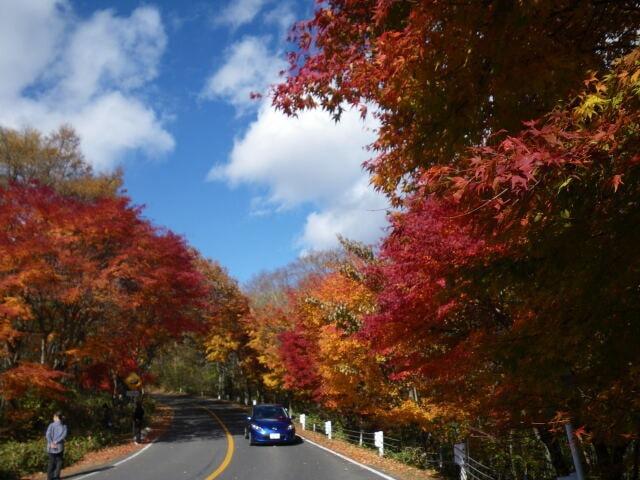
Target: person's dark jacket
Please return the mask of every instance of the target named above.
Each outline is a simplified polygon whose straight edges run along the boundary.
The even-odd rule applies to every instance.
[[[142,425],[142,424],[144,417],[144,410],[142,406],[138,404],[135,409],[134,412],[134,422],[138,425]]]

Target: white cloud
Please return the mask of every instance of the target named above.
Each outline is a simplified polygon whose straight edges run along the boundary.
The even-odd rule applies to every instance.
[[[367,178],[363,178],[335,201],[328,204],[322,210],[313,212],[307,217],[303,232],[296,243],[305,250],[322,250],[337,246],[337,235],[369,243],[376,243],[383,235],[383,229],[387,225],[386,212],[389,207],[388,200],[369,185]]]
[[[276,209],[285,209],[304,204],[314,205],[315,210],[307,217],[305,227],[295,244],[302,249],[321,249],[336,246],[338,234],[366,242],[374,242],[382,236],[382,229],[386,223],[385,209],[388,205],[387,200],[373,190],[361,165],[369,156],[364,147],[374,139],[376,124],[371,119],[364,125],[357,111],[347,111],[339,123],[335,123],[327,113],[317,110],[303,112],[295,119],[273,109],[268,101],[264,101],[256,119],[241,138],[236,140],[228,162],[212,169],[208,178],[215,180],[225,180],[232,185],[251,184],[263,186],[268,192],[264,202],[254,202],[253,208],[263,214],[266,205]]]
[[[280,3],[272,10],[264,14],[264,21],[269,24],[273,24],[278,26],[282,35],[292,27],[296,20],[296,18],[293,7],[290,3],[286,2],[284,3]]]
[[[79,132],[87,160],[99,169],[112,168],[127,151],[141,149],[151,155],[166,152],[173,148],[174,140],[163,127],[157,113],[144,102],[142,88],[156,77],[158,64],[166,46],[166,36],[159,12],[153,7],[140,7],[127,17],[118,17],[111,11],[100,11],[87,20],[76,19],[67,2],[60,0],[6,0],[0,7],[0,44],[12,47],[0,49],[0,124],[16,128],[31,126],[48,132],[63,123],[69,123]]]
[[[329,202],[341,195],[364,175],[360,164],[368,157],[364,147],[373,140],[372,132],[367,130],[356,112],[347,112],[340,123],[336,124],[324,111],[317,110],[303,112],[295,119],[273,109],[266,100],[262,105],[256,121],[252,123],[243,137],[235,140],[229,163],[213,171],[213,175],[223,176],[233,184],[245,182],[264,183],[270,187],[270,202],[287,207],[306,202]]]
[[[209,180],[225,181],[233,187],[241,184],[260,186],[265,191],[251,200],[251,216],[265,216],[303,205],[313,207],[293,244],[303,252],[337,246],[337,234],[372,244],[382,237],[386,219],[387,198],[373,190],[361,165],[370,155],[364,148],[375,139],[376,122],[369,118],[364,124],[357,111],[347,111],[339,123],[335,123],[327,113],[319,110],[305,111],[295,118],[288,117],[272,107],[269,97],[257,102],[250,99],[251,92],[265,93],[269,86],[279,81],[279,71],[286,70],[287,65],[281,52],[271,46],[275,39],[268,37],[246,36],[227,50],[223,64],[208,79],[202,93],[202,98],[224,101],[234,106],[239,114],[250,112],[258,116],[235,141],[227,161],[214,166],[209,173]],[[291,2],[280,2],[269,11],[266,7],[270,0],[241,0],[230,5],[217,20],[235,28],[250,22],[264,9],[263,21],[282,34],[295,20]]]
[[[118,92],[113,92],[102,96],[78,113],[75,118],[78,132],[85,143],[85,153],[99,169],[109,168],[115,159],[124,151],[140,149],[151,155],[159,155],[173,149],[174,141],[171,135],[163,129],[154,112],[146,107],[142,102],[134,98],[129,98]]]
[[[201,96],[208,99],[223,99],[235,106],[240,112],[244,112],[253,105],[259,104],[250,98],[252,93],[264,94],[270,85],[277,81],[279,72],[285,68],[286,64],[280,55],[271,53],[268,47],[270,37],[262,37],[248,36],[233,45],[227,50],[224,63],[207,81]]]
[[[97,92],[115,85],[124,90],[130,90],[140,87],[157,76],[157,65],[166,46],[167,41],[159,13],[155,8],[143,7],[136,10],[127,18],[114,17],[112,12],[108,11],[97,12],[90,20],[79,25],[71,37],[66,49],[65,56],[59,67],[65,72],[59,87],[62,94],[68,97],[74,97],[80,101],[88,99]]]
[[[231,0],[218,16],[214,17],[214,24],[229,26],[234,29],[246,24],[251,23],[269,1],[270,0]]]
[[[36,0],[7,0],[0,4],[0,70],[0,99],[19,94],[24,87],[40,76],[51,62],[59,45],[61,35],[66,26],[64,11],[68,8],[66,2],[59,2]]]

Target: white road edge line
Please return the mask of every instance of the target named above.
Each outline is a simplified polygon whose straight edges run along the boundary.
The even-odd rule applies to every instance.
[[[376,475],[387,480],[396,480],[395,478],[387,475],[370,467],[356,461],[352,459],[319,444],[303,436],[298,434],[302,438],[304,439],[305,443],[309,443],[313,445],[345,460],[375,474]]]
[[[153,441],[138,451],[126,458],[117,462],[112,465],[106,465],[112,468],[120,465],[134,458],[142,453],[150,447],[155,443],[156,439],[153,440]],[[102,472],[104,470],[99,470],[79,477],[75,477],[74,476],[75,480],[80,480],[94,475]]]

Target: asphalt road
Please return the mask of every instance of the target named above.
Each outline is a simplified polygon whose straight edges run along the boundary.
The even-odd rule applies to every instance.
[[[172,427],[158,440],[136,456],[126,461],[64,478],[79,480],[87,479],[96,480],[290,480],[381,480],[379,476],[302,440],[295,445],[281,446],[250,446],[243,436],[246,413],[225,403],[185,397],[161,397],[160,400],[171,405],[175,411]]]

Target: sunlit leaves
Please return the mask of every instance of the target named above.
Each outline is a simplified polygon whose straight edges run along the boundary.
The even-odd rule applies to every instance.
[[[84,371],[104,374],[108,386],[110,372],[117,374],[144,365],[149,359],[149,351],[167,338],[202,327],[202,319],[194,313],[206,300],[201,274],[195,269],[193,256],[179,236],[157,229],[142,217],[139,209],[131,206],[126,198],[107,197],[92,201],[59,195],[49,188],[33,184],[11,184],[0,188],[0,308],[0,338],[6,378],[14,378],[19,372],[20,365],[40,362],[44,379],[41,388],[50,388],[57,377],[44,375],[48,369],[70,370],[83,379]],[[100,385],[103,379],[94,379]]]
[[[377,114],[381,125],[376,142],[372,146],[376,156],[367,164],[374,185],[396,199],[412,191],[421,168],[454,163],[467,147],[485,143],[490,135],[502,130],[518,131],[523,120],[541,116],[579,88],[585,71],[600,69],[635,47],[640,14],[634,1],[628,0],[616,2],[549,0],[534,2],[452,2],[367,0],[359,2],[332,0],[318,4],[314,17],[293,27],[292,36],[298,48],[289,55],[290,67],[286,81],[275,89],[275,105],[288,113],[318,106],[328,110],[337,118],[348,105],[363,107],[373,104],[379,107]],[[604,90],[600,88],[582,104],[582,115],[591,116],[601,107]]]

